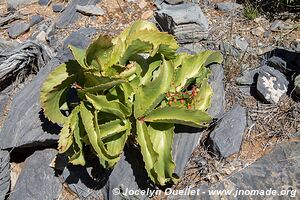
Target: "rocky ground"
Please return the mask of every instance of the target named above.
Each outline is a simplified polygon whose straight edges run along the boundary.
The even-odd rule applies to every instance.
[[[72,0],[68,1],[42,0],[0,0],[0,155],[0,199],[130,199],[135,198],[147,200],[146,196],[131,197],[113,196],[112,188],[158,189],[148,181],[136,149],[126,148],[121,160],[111,172],[101,170],[97,161],[91,160],[86,167],[68,166],[64,157],[57,157],[56,144],[60,127],[49,122],[44,117],[39,104],[39,91],[42,83],[50,72],[60,63],[72,58],[67,46],[71,44],[84,49],[98,34],[116,35],[131,23],[139,19],[149,20],[156,23],[159,28],[174,35],[181,46],[179,50],[194,53],[208,49],[221,51],[224,57],[223,65],[211,65],[212,74],[210,80],[214,93],[209,113],[216,119],[207,130],[187,130],[179,126],[174,140],[173,155],[176,165],[176,173],[181,177],[178,183],[170,187],[177,189],[191,187],[206,191],[210,189],[261,189],[295,190],[300,189],[299,168],[300,132],[300,23],[296,14],[288,14],[284,17],[270,18],[263,13],[250,20],[245,15],[245,5],[219,0],[158,0],[154,1],[138,0]],[[167,196],[162,193],[153,199],[202,199],[206,198],[217,199],[222,197],[196,196]],[[295,196],[300,197],[300,192]]]

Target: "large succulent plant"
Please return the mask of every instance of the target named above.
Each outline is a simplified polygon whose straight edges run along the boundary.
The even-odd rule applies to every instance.
[[[119,160],[129,136],[133,138],[132,142],[139,145],[148,175],[154,183],[161,185],[177,181],[174,172],[175,164],[172,158],[172,148],[174,133],[174,124],[181,124],[196,127],[206,127],[212,119],[206,111],[210,106],[212,90],[208,82],[210,71],[206,66],[212,63],[219,63],[223,60],[221,54],[213,51],[206,51],[193,55],[175,53],[178,47],[177,43],[173,36],[159,31],[154,24],[146,21],[137,21],[118,36],[114,38],[107,36],[101,36],[86,49],[80,49],[70,46],[75,60],[64,63],[57,67],[49,76],[42,86],[40,97],[45,116],[51,121],[62,125],[59,142],[59,152],[67,154],[71,163],[75,165],[85,165],[85,149],[90,148],[99,159],[101,165],[107,168],[112,168]],[[70,96],[76,96],[77,100],[71,99]]]

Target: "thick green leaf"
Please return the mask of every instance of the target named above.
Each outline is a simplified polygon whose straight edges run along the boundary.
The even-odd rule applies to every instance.
[[[112,155],[105,147],[103,142],[102,142],[100,129],[98,123],[97,114],[96,112],[93,116],[92,112],[87,109],[83,103],[80,106],[80,113],[84,127],[88,136],[91,145],[97,154],[100,160],[101,159],[112,162],[116,163],[119,159],[120,154]]]
[[[65,122],[63,127],[60,132],[59,137],[60,135],[58,142],[58,147],[59,153],[64,153],[70,148],[74,141],[73,137],[73,133],[70,129],[70,118],[68,118]]]
[[[112,78],[100,76],[97,76],[91,73],[85,73],[85,76],[88,81],[86,81],[85,86],[85,88],[81,89],[80,92],[83,93],[90,93],[94,94],[100,92],[104,90],[107,90],[113,87],[122,83],[126,82],[126,80],[122,79]]]
[[[176,50],[178,47],[178,45],[174,37],[174,36],[171,35],[167,33],[156,31],[158,30],[142,30],[144,31],[139,31],[129,35],[126,41],[128,45],[129,44],[133,43],[132,42],[138,38],[141,41],[146,42],[150,44],[152,44],[152,50],[148,53],[150,53],[150,56],[154,56],[157,52],[161,53],[164,55],[175,54]],[[162,47],[162,48],[159,47],[163,46]]]
[[[99,128],[101,131],[101,132],[102,141],[105,143],[109,141],[113,138],[120,133],[125,131],[129,129],[130,129],[130,122],[127,120],[123,120],[117,119],[100,125]]]
[[[122,33],[116,38],[113,41],[114,46],[108,66],[114,65],[118,63],[123,65],[127,62],[130,57],[134,56],[139,53],[149,52],[151,56],[154,56],[157,52],[161,53],[165,55],[167,59],[174,57],[176,49],[178,48],[178,44],[173,36],[166,33],[160,32],[158,30],[152,23],[145,21],[137,21],[131,26]]]
[[[105,145],[106,145],[109,152],[113,154],[121,154],[123,151],[124,147],[129,135],[131,134],[131,124],[127,122],[126,125],[126,130],[117,134],[110,134],[108,138],[108,135],[105,140],[104,138],[103,141],[105,141]],[[107,166],[111,166],[115,165],[115,162],[113,161],[108,161],[107,164]]]
[[[166,124],[150,123],[150,125],[148,128],[148,132],[154,149],[158,154],[157,162],[154,165],[155,172],[157,173],[157,180],[159,184],[163,186],[164,185],[170,182],[176,182],[176,177],[174,174],[175,168],[175,164],[172,158],[172,146],[174,138],[174,125],[172,124]]]
[[[146,123],[143,122],[138,120],[136,121],[137,137],[136,139],[140,147],[143,158],[145,165],[146,170],[148,174],[148,175],[153,182],[156,182],[157,175],[154,170],[155,163],[157,162],[158,158],[158,154],[154,149],[153,144],[151,141],[147,126],[146,127]]]
[[[63,123],[68,117],[64,116],[60,110],[60,108],[66,101],[68,91],[71,86],[76,80],[76,73],[80,71],[80,66],[77,62],[73,61],[68,62],[60,65],[51,73],[43,84],[41,90],[40,101],[46,117],[51,121],[55,123]]]
[[[121,119],[125,119],[126,117],[130,116],[131,113],[130,109],[120,102],[116,100],[110,101],[107,100],[106,96],[102,95],[98,95],[88,94],[87,92],[86,96],[87,100],[98,110],[104,112],[110,113],[113,114]]]
[[[190,79],[195,79],[200,72],[201,68],[202,68],[212,63],[221,63],[222,61],[222,55],[218,52],[217,52],[209,50],[201,52],[199,54],[192,56],[193,55],[185,56],[182,59],[182,63],[181,67],[177,68],[176,73],[176,77],[174,83],[176,87],[176,90],[179,91],[185,86],[186,86],[188,81],[190,81]]]
[[[75,59],[80,65],[83,68],[88,68],[88,67],[85,61],[86,54],[86,50],[85,49],[81,49],[71,45],[69,45],[69,47]]]
[[[86,52],[86,63],[90,66],[99,70],[105,73],[105,71],[107,67],[106,63],[108,63],[110,59],[112,48],[113,45],[111,41],[111,37],[109,36],[99,36],[99,38],[91,44],[88,48]]]
[[[211,116],[210,116],[205,112],[198,110],[192,110],[183,108],[173,107],[164,107],[162,108],[158,108],[154,110],[147,115],[145,116],[144,121],[150,122],[165,123],[169,123],[186,125],[194,127],[205,127],[211,122],[212,118]]]
[[[63,153],[67,152],[67,155],[69,155],[69,162],[70,162],[75,165],[85,165],[85,161],[83,151],[83,143],[82,139],[85,132],[81,124],[81,120],[79,118],[80,106],[77,106],[72,112],[65,123],[60,133],[60,137],[58,143],[58,147],[59,153]]]
[[[150,82],[146,85],[141,85],[136,92],[134,106],[135,107],[134,114],[136,118],[139,118],[145,115],[150,112],[161,102],[164,97],[166,92],[169,90],[171,83],[173,79],[173,74],[174,70],[170,62],[163,59],[162,65],[160,67],[159,75],[157,78]]]
[[[84,145],[83,144],[83,139],[86,133],[85,132],[79,112],[80,106],[77,106],[73,111],[78,108],[78,112],[74,113],[71,117],[70,124],[70,128],[73,133],[74,137],[74,141],[73,146],[74,153],[73,156],[69,157],[69,162],[73,164],[74,165],[80,165],[84,166],[85,164],[84,154],[83,149]]]
[[[203,111],[207,110],[211,105],[211,98],[213,94],[212,88],[211,87],[209,83],[207,78],[206,78],[204,79],[203,80],[201,86],[197,94],[194,98],[194,103],[195,109],[197,109]]]

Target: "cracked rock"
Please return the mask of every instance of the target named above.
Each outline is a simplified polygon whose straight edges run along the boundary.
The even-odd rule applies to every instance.
[[[190,3],[185,4],[172,5],[162,4],[162,10],[156,11],[155,16],[156,19],[162,29],[174,35],[179,43],[187,43],[200,41],[208,37],[208,21],[198,4]]]

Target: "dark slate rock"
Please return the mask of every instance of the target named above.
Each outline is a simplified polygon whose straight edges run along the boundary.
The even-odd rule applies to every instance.
[[[16,10],[21,7],[26,5],[38,2],[38,0],[7,0],[7,6],[8,10]]]
[[[39,5],[46,6],[49,4],[50,0],[39,0],[38,3],[39,1]]]
[[[224,42],[222,42],[219,47],[219,48],[222,53],[223,54],[227,55],[231,55],[238,59],[239,57],[240,59],[241,53],[241,52],[233,46],[231,44]]]
[[[224,114],[223,118],[221,118],[214,130],[210,133],[208,145],[211,150],[218,155],[225,158],[235,153],[239,152],[241,145],[245,128],[246,128],[246,110],[239,105],[235,105],[231,110]]]
[[[58,138],[57,132],[59,132],[59,128],[54,126],[49,126],[49,124],[43,115],[39,103],[40,87],[50,72],[52,70],[61,63],[58,59],[52,59],[45,67],[41,69],[37,76],[30,84],[26,85],[23,90],[14,97],[10,111],[4,123],[3,127],[1,131],[2,138],[0,141],[0,149],[6,149],[16,147],[29,146],[33,146],[39,144],[50,144],[57,140]]]
[[[208,34],[208,20],[204,15],[199,5],[191,3],[185,3],[187,4],[170,5],[166,4],[162,4],[162,9],[155,12],[155,17],[160,26],[163,30],[175,35],[179,43],[185,43],[196,42],[207,38]]]
[[[252,85],[256,83],[257,79],[258,73],[260,70],[260,68],[256,68],[254,69],[246,70],[242,72],[242,76],[236,78],[236,84],[241,85],[251,86]]]
[[[300,53],[300,42],[298,41],[292,41],[290,45],[293,51],[294,50],[296,52]]]
[[[3,111],[9,99],[9,98],[8,94],[1,94],[0,92],[0,119],[1,119]]]
[[[59,177],[55,176],[55,170],[49,166],[53,159],[56,157],[57,151],[52,149],[47,149],[42,151],[37,151],[32,155],[25,160],[24,166],[19,177],[18,178],[15,186],[12,191],[9,199],[14,200],[25,199],[23,200],[42,199],[48,200],[53,199],[58,199],[63,187]]]
[[[236,191],[236,189],[241,190],[249,190],[269,191],[270,189],[279,191],[284,190],[289,190],[289,195],[287,196],[268,195],[256,196],[252,199],[264,200],[262,199],[273,199],[277,200],[288,199],[300,199],[300,194],[297,190],[299,189],[299,174],[300,160],[298,159],[300,151],[300,142],[289,142],[276,146],[272,151],[241,171],[233,174],[221,182],[211,185],[204,184],[197,188],[192,188],[192,190],[200,191],[200,195],[181,196],[171,197],[168,199],[187,199],[191,200],[206,199],[204,200],[222,199],[220,198],[237,200],[244,199],[249,199],[249,196],[245,196],[239,195],[234,198],[234,195],[228,196],[219,196],[209,195],[209,190],[231,190]]]
[[[79,48],[86,48],[90,41],[89,36],[93,35],[91,29],[81,29],[78,31],[73,33],[65,40],[63,49],[59,51],[58,56],[50,61],[45,67],[40,70],[34,80],[26,86],[14,97],[11,108],[0,134],[2,137],[0,141],[0,149],[6,149],[16,147],[21,147],[41,145],[49,145],[56,141],[58,138],[59,127],[52,124],[46,119],[41,111],[39,95],[40,97],[40,87],[50,72],[56,68],[60,64],[68,60],[73,59],[73,57],[70,51],[67,47],[70,44]]]
[[[64,9],[64,5],[62,4],[53,4],[52,7],[53,12],[62,12]]]
[[[77,11],[85,15],[91,16],[95,15],[93,16],[101,16],[105,14],[105,11],[101,8],[94,5],[90,5],[84,6],[77,5],[76,8]]]
[[[179,47],[176,52],[178,54],[183,53],[184,52],[192,55],[196,54],[196,52],[192,50],[188,49],[190,48],[183,47]]]
[[[65,28],[77,21],[81,14],[77,12],[76,11],[76,6],[78,5],[82,6],[91,5],[95,5],[101,0],[71,0],[60,16],[60,17],[56,23],[56,27],[59,28]]]
[[[189,127],[182,126],[177,126],[175,131],[174,142],[172,148],[172,152],[174,161],[176,165],[175,172],[179,177],[183,175],[184,169],[186,166],[190,158],[192,153],[198,145],[203,134],[202,130]]]
[[[300,75],[298,75],[295,79],[294,83],[295,87],[295,90],[296,94],[300,96]]]
[[[139,199],[141,200],[146,199],[150,199],[145,195],[138,195],[138,196],[126,194],[126,189],[131,190],[141,190],[154,189],[149,180],[147,173],[144,168],[144,164],[141,162],[142,158],[140,152],[136,149],[130,148],[130,149],[126,147],[123,155],[122,155],[121,159],[114,168],[110,175],[108,180],[103,190],[104,198],[107,200],[111,200],[134,199]]]
[[[267,103],[271,103],[275,104],[279,102],[280,99],[287,91],[289,83],[286,78],[281,72],[266,65],[265,65],[260,68],[260,69],[257,82],[257,90],[259,95],[262,99],[263,101]]]
[[[176,5],[174,4],[179,4],[184,2],[184,0],[165,0],[163,1],[169,4]]]
[[[295,72],[300,72],[300,64],[299,59],[300,61],[300,52],[297,52],[284,49],[278,48],[270,52],[267,52],[267,53],[263,55],[269,57],[275,56],[280,58],[284,61],[285,61],[287,65],[286,67],[288,71]]]
[[[44,17],[43,17],[39,15],[33,15],[32,17],[31,15],[30,26],[33,26],[39,23],[44,20]]]
[[[208,110],[208,112],[211,116],[216,117],[217,117],[223,114],[224,111],[225,97],[224,78],[224,70],[222,65],[216,64],[214,64],[210,66],[210,67],[212,74],[209,79],[209,84],[210,82],[213,91],[213,95],[211,101],[211,106]]]
[[[272,56],[269,60],[268,58],[267,65],[272,67],[278,70],[283,73],[286,73],[287,71],[287,65],[286,61],[285,61],[281,58],[276,56]]]
[[[30,29],[30,24],[22,22],[18,22],[13,24],[9,27],[8,32],[10,38],[14,39],[26,32]]]
[[[10,188],[10,157],[9,152],[5,151],[0,151],[0,200],[4,200],[6,199],[5,197],[7,194]]]
[[[195,42],[193,43],[182,44],[182,48],[183,47],[191,51],[196,53],[207,50],[207,48],[203,46],[204,45],[198,42]]]
[[[96,166],[99,168],[95,169],[94,167],[88,166],[82,167],[84,166],[76,166],[70,165],[63,170],[62,177],[64,178],[64,182],[67,183],[69,188],[81,199],[101,199],[102,193],[101,189],[103,186],[105,181],[104,179],[103,181],[101,177],[99,179],[94,176],[94,171],[101,171],[99,166]]]
[[[217,3],[216,6],[217,9],[223,11],[227,12],[230,11],[243,8],[244,7],[240,4],[229,2],[220,2],[222,3]]]

